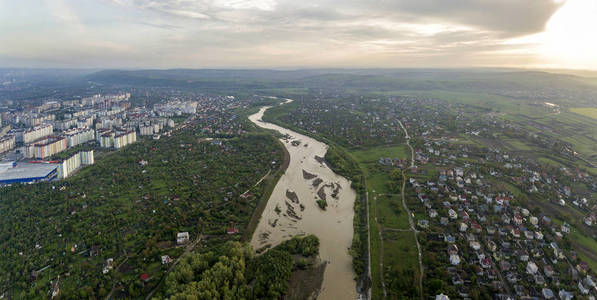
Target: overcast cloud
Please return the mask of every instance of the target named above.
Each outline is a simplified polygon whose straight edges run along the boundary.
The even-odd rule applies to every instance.
[[[0,1],[0,66],[133,68],[270,67],[451,67],[474,66],[530,66],[542,63],[526,43],[507,43],[511,40],[542,32],[546,23],[563,3],[552,0],[300,0],[39,0]]]

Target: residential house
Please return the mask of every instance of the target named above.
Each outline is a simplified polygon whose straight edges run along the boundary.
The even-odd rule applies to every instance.
[[[177,235],[177,244],[184,244],[188,242],[189,240],[189,233],[187,232],[179,232]]]

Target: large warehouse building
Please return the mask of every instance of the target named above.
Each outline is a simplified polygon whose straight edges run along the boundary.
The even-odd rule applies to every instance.
[[[56,177],[58,164],[40,163],[10,163],[4,168],[0,168],[0,184],[24,183],[44,181],[50,180]]]

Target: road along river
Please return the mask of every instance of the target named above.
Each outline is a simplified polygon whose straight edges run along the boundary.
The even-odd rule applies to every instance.
[[[352,266],[352,259],[348,252],[353,236],[353,222],[354,212],[353,207],[356,195],[347,179],[334,173],[323,161],[327,149],[327,145],[309,137],[290,130],[261,120],[264,113],[269,107],[263,107],[259,111],[248,118],[259,127],[278,131],[284,136],[281,140],[290,154],[289,166],[276,185],[264,210],[251,242],[252,248],[257,249],[269,244],[273,246],[294,236],[313,234],[320,239],[320,258],[327,262],[321,290],[317,299],[358,299]],[[316,201],[324,197],[328,205],[325,210],[320,209]]]

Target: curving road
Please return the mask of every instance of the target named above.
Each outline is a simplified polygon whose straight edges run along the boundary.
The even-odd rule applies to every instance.
[[[414,221],[412,217],[412,214],[406,203],[405,197],[406,175],[403,171],[403,182],[401,192],[402,203],[404,208],[407,213],[409,220],[410,227],[414,235],[418,253],[418,259],[420,275],[419,277],[419,281],[420,299],[423,300],[423,287],[422,283],[424,275],[424,269],[422,261],[422,253],[420,244],[418,240],[417,231],[415,227]],[[400,120],[398,121],[405,134],[406,144],[409,148],[411,152],[411,160],[410,168],[414,167],[414,150],[410,144],[410,137],[406,129]]]

